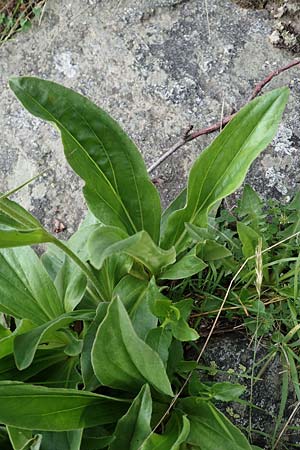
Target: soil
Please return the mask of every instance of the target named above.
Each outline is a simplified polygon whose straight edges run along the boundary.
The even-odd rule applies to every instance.
[[[287,49],[296,54],[300,54],[300,0],[294,0],[233,0],[236,3],[243,8],[260,9],[266,9],[274,20],[274,25],[272,34],[270,36],[270,41],[275,47]]]

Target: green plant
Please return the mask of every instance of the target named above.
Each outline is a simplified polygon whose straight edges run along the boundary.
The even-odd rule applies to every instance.
[[[41,17],[42,12],[44,7],[46,3],[46,0],[35,1],[29,0],[22,0],[4,1],[0,0],[0,44],[7,41],[16,33],[20,31],[25,31],[31,28],[32,22],[35,18]]]
[[[272,139],[276,131],[288,97],[288,88],[277,89],[253,101],[244,107],[194,163],[189,176],[188,186],[161,215],[160,198],[149,178],[141,156],[134,144],[107,114],[81,95],[52,82],[26,77],[11,80],[10,85],[16,96],[31,113],[54,124],[60,131],[67,160],[76,173],[86,182],[83,191],[90,212],[79,229],[66,244],[48,233],[36,219],[5,195],[0,198],[0,309],[5,319],[0,329],[0,421],[3,425],[1,448],[84,449],[197,449],[248,450],[252,448],[244,436],[212,403],[216,400],[226,401],[237,398],[244,390],[242,386],[229,383],[204,384],[186,375],[188,369],[197,366],[183,360],[183,342],[198,340],[198,332],[190,326],[189,318],[193,305],[192,299],[172,298],[172,283],[203,272],[212,261],[230,256],[230,252],[213,239],[202,237],[208,232],[209,214],[213,207],[241,184],[251,163]],[[28,245],[49,242],[49,247],[40,260]]]

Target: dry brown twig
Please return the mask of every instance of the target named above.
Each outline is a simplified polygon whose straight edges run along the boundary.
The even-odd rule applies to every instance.
[[[185,132],[178,142],[176,143],[167,151],[155,162],[148,168],[148,173],[152,173],[159,165],[180,148],[189,142],[203,135],[206,135],[218,131],[224,127],[236,114],[232,114],[227,116],[220,121],[208,127],[192,132]],[[247,103],[252,100],[260,94],[262,90],[271,80],[279,75],[284,72],[300,64],[300,60],[295,60],[284,66],[272,72],[260,82],[255,86],[254,90]]]

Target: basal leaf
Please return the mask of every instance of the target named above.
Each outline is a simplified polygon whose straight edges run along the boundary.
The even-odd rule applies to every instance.
[[[166,268],[160,276],[159,279],[165,280],[163,279],[175,280],[189,277],[202,271],[208,265],[197,256],[192,254],[188,254],[183,256],[179,261],[172,265],[166,267]]]
[[[135,331],[140,338],[144,340],[149,330],[157,326],[158,319],[152,312],[150,308],[153,293],[148,281],[139,279],[129,275],[123,277],[113,291],[113,295],[120,298],[128,313]]]
[[[162,362],[157,353],[152,350],[147,344],[138,337],[133,327],[125,307],[119,299],[115,298],[111,303],[109,307],[105,318],[100,325],[94,343],[92,351],[92,364],[96,375],[100,382],[104,385],[123,390],[128,390],[131,392],[135,392],[141,388],[147,382],[158,391],[171,396],[173,395],[169,380]]]
[[[79,430],[66,431],[62,432],[42,432],[42,441],[41,450],[81,450],[81,444],[82,434],[83,430],[79,429]]]
[[[41,387],[17,382],[3,381],[0,385],[0,422],[4,424],[20,428],[32,430],[36,429],[48,431],[66,431],[99,425],[113,423],[127,411],[129,405],[127,400],[122,400],[102,395],[71,389],[62,389]]]
[[[69,312],[73,311],[80,302],[85,292],[87,284],[87,279],[85,275],[82,271],[70,258],[66,256],[65,260],[55,279],[55,285],[64,306],[65,311]]]
[[[242,222],[237,222],[237,229],[240,241],[241,241],[243,254],[246,258],[250,257],[254,255],[260,238],[261,238],[259,234],[249,226],[245,224]]]
[[[84,337],[83,342],[83,347],[81,357],[81,369],[84,386],[84,390],[95,390],[99,386],[99,382],[94,373],[93,366],[92,368],[91,353],[92,347],[100,324],[103,320],[105,316],[107,311],[108,303],[101,302],[97,309],[96,314],[87,331]]]
[[[232,255],[232,254],[225,246],[218,243],[212,240],[206,240],[203,242],[201,242],[196,245],[196,251],[197,255],[205,261],[213,261],[221,259],[226,258]]]
[[[39,325],[57,317],[64,312],[63,306],[52,281],[34,251],[26,247],[21,248],[9,249],[0,249],[0,311],[21,319],[26,318]]]
[[[10,354],[13,353],[13,346],[15,338],[18,334],[26,333],[28,331],[34,328],[35,324],[30,321],[26,319],[20,321],[16,329],[9,336],[3,337],[0,341],[0,359],[5,357]]]
[[[161,247],[167,249],[175,245],[177,253],[184,250],[188,236],[185,227],[186,222],[201,226],[206,226],[208,212],[216,202],[235,191],[241,184],[251,163],[271,141],[277,130],[289,93],[288,88],[280,88],[272,91],[254,100],[245,106],[232,120],[206,150],[202,152],[194,164],[189,175],[186,207],[170,214],[161,242]]]
[[[156,243],[158,241],[161,211],[159,196],[147,173],[142,157],[134,144],[115,121],[106,113],[80,94],[55,83],[31,77],[23,77],[10,79],[10,87],[21,102],[32,114],[56,125],[61,133],[66,158],[73,169],[86,183],[84,193],[90,208],[96,217],[104,224],[118,226],[132,234],[145,229]]]
[[[36,435],[34,437],[32,431],[27,430],[23,430],[19,428],[11,427],[6,427],[14,450],[39,450],[41,442],[41,435]]]
[[[188,418],[186,416],[182,415],[177,412],[173,412],[172,416],[167,424],[165,432],[162,434],[156,434],[154,433],[150,435],[141,448],[141,450],[181,450],[181,444],[185,443],[190,431],[190,426]]]
[[[190,445],[194,445],[198,446],[203,450],[214,450],[218,449],[227,450],[251,450],[251,447],[247,440],[240,430],[236,427],[218,410],[209,402],[204,401],[196,397],[190,397],[180,401],[178,405],[179,408],[186,413],[190,423],[190,432],[186,442]]]
[[[27,368],[32,362],[36,351],[39,345],[43,342],[47,342],[47,335],[50,336],[55,331],[67,326],[77,320],[92,320],[94,316],[93,311],[80,311],[80,310],[61,315],[61,316],[54,320],[46,323],[24,334],[16,336],[14,342],[14,353],[17,367],[20,370]]]
[[[170,328],[166,327],[164,328],[160,326],[152,329],[148,333],[146,339],[146,343],[158,354],[166,367],[168,359],[169,353],[169,348],[171,344],[172,340],[172,333]]]
[[[101,268],[106,258],[111,255],[123,253],[131,257],[136,261],[142,264],[150,270],[152,274],[156,274],[165,266],[175,262],[175,250],[172,248],[166,251],[161,249],[156,245],[147,232],[143,231],[127,238],[122,231],[116,228],[99,226],[90,236],[88,244],[91,264],[98,269]]]
[[[118,450],[122,449],[131,450],[139,450],[142,444],[151,431],[150,423],[152,411],[152,402],[150,390],[148,385],[144,385],[127,412],[118,422],[114,432],[115,438],[109,447],[109,450]]]

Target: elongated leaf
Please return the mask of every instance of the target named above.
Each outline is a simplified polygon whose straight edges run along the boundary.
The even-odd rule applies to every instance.
[[[150,390],[148,385],[144,385],[127,412],[118,422],[114,433],[115,437],[114,441],[109,445],[109,450],[118,450],[122,449],[131,450],[139,450],[141,445],[149,434],[150,434],[151,430],[150,424],[152,411],[152,403]]]
[[[197,255],[205,261],[213,261],[221,259],[226,258],[232,255],[232,254],[225,246],[218,243],[212,240],[207,240],[202,243],[198,243],[196,247],[196,251]]]
[[[52,321],[46,323],[24,334],[15,337],[14,344],[14,353],[17,366],[19,370],[23,370],[29,366],[33,360],[34,356],[39,344],[46,340],[49,335],[55,331],[64,327],[72,323],[76,320],[92,320],[95,314],[91,311],[79,311],[81,310],[65,314]]]
[[[106,317],[100,325],[94,343],[92,351],[92,362],[96,376],[102,384],[115,388],[135,392],[140,389],[143,384],[148,383],[160,392],[172,396],[172,390],[163,364],[157,353],[155,352],[137,336],[134,330],[125,307],[119,299],[115,298],[111,303],[108,309]]]
[[[10,354],[13,353],[13,346],[15,338],[18,334],[26,333],[28,331],[35,327],[35,324],[30,321],[26,319],[25,319],[21,321],[20,322],[14,332],[9,335],[10,336],[3,337],[0,341],[0,359],[5,357]]]
[[[259,238],[260,240],[260,235],[254,230],[249,226],[244,224],[243,222],[238,222],[237,225],[237,229],[240,241],[241,241],[243,254],[246,258],[255,255],[255,251],[258,244]]]
[[[150,305],[152,300],[153,292],[148,281],[138,279],[130,275],[128,275],[122,278],[114,290],[113,295],[120,298],[128,313],[135,331],[140,338],[144,340],[148,332],[153,328],[157,326],[158,318],[151,312]]]
[[[161,249],[156,245],[147,232],[142,231],[128,238],[124,234],[122,231],[112,227],[106,227],[100,226],[90,236],[88,244],[91,263],[98,269],[101,268],[106,258],[110,255],[124,253],[145,266],[154,274],[158,273],[164,266],[171,264],[175,261],[175,252],[174,248],[166,251]]]
[[[185,187],[179,194],[169,205],[165,210],[162,215],[161,224],[161,234],[163,235],[165,231],[167,224],[169,218],[171,214],[178,210],[183,208],[186,204],[187,196],[187,190]]]
[[[37,435],[33,436],[31,431],[27,430],[23,430],[19,428],[11,427],[7,427],[8,433],[14,450],[39,450],[41,441],[41,435]]]
[[[4,424],[20,428],[33,430],[35,429],[49,431],[65,431],[113,423],[127,411],[129,405],[127,401],[105,396],[72,389],[62,389],[48,388],[15,382],[3,381],[0,385],[0,422]]]
[[[26,318],[37,324],[41,324],[57,317],[64,312],[63,306],[52,281],[35,253],[32,249],[24,247],[25,248],[7,249],[0,250],[0,310],[17,318]]]
[[[146,339],[146,343],[154,350],[158,353],[165,366],[167,365],[168,358],[169,354],[169,348],[171,344],[172,340],[172,334],[171,329],[165,327],[164,329],[162,326],[151,329],[147,335]]]
[[[101,269],[98,274],[98,279],[101,286],[101,290],[103,298],[107,301],[111,301],[113,294],[115,288],[118,284],[128,273],[132,267],[133,263],[133,259],[125,254],[113,254],[107,258],[103,264]]]
[[[145,442],[141,448],[141,450],[180,450],[181,444],[185,443],[190,431],[189,421],[186,416],[182,416],[180,413],[174,412],[171,417],[167,425],[166,430],[164,434],[151,434],[149,438]]]
[[[255,231],[259,232],[262,224],[264,225],[264,218],[265,216],[263,210],[263,206],[261,198],[258,195],[251,187],[250,185],[246,184],[244,187],[242,196],[239,202],[238,207],[236,211],[236,214],[243,217],[247,216],[247,220],[246,224],[250,224]]]
[[[107,311],[108,303],[101,302],[97,309],[96,314],[85,335],[81,357],[81,369],[84,385],[85,390],[95,390],[99,386],[99,382],[94,373],[92,365],[91,356],[91,352],[98,328],[100,324],[103,320],[105,316]]]
[[[81,450],[94,450],[107,449],[110,443],[113,441],[114,437],[113,435],[107,435],[107,431],[106,430],[102,430],[103,427],[98,427],[96,428],[88,429],[84,430],[83,438],[82,441]]]
[[[189,277],[202,271],[207,265],[206,263],[195,255],[187,254],[176,263],[167,267],[160,276],[159,279],[164,279],[175,280]]]
[[[61,132],[66,158],[73,169],[87,183],[84,192],[88,203],[91,210],[102,223],[121,227],[131,234],[141,230],[146,230],[156,243],[158,242],[161,210],[159,197],[155,187],[150,180],[143,160],[134,143],[130,140],[119,126],[110,116],[87,99],[71,90],[55,83],[35,78],[24,77],[10,79],[10,87],[24,106],[34,115],[55,124]]]
[[[73,311],[80,302],[85,292],[87,284],[87,279],[85,275],[79,267],[68,257],[66,257],[62,267],[57,276],[55,280],[55,285],[62,301],[65,311],[68,312]]]
[[[21,371],[17,370],[17,369],[13,355],[9,355],[0,361],[0,380],[2,381],[9,380],[13,381],[15,380],[24,382],[34,377],[35,377],[35,380],[40,377],[38,376],[43,370],[47,369],[49,375],[49,367],[53,366],[60,362],[66,365],[68,357],[62,352],[57,350],[47,350],[49,349],[41,351],[43,350],[37,352],[35,359],[32,365],[27,369]]]
[[[233,192],[240,186],[250,165],[259,154],[271,141],[278,127],[289,93],[288,88],[280,88],[272,91],[254,100],[244,107],[224,129],[208,148],[198,157],[191,170],[188,182],[187,203],[183,209],[176,211],[169,216],[167,226],[161,240],[161,246],[166,249],[174,245],[178,253],[185,248],[185,243],[187,239],[187,233],[184,226],[185,221],[202,227],[206,224],[208,211],[216,202]]]
[[[214,450],[218,449],[227,450],[251,450],[251,447],[247,440],[240,430],[236,427],[219,411],[209,402],[203,401],[196,397],[192,397],[181,400],[177,406],[186,413],[190,422],[190,433],[187,439],[187,444],[198,446],[203,450]]]
[[[81,448],[82,430],[78,429],[80,430],[76,430],[61,432],[42,432],[42,441],[41,450],[80,450]]]

